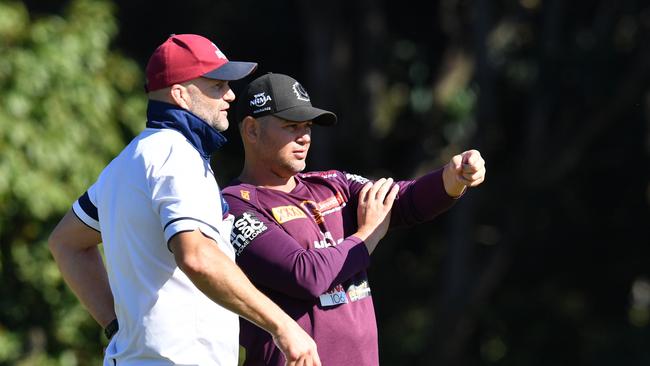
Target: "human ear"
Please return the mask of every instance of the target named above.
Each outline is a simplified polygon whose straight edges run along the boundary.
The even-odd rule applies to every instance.
[[[190,109],[190,102],[189,93],[186,87],[180,84],[173,84],[170,90],[170,95],[172,99],[176,104],[185,109],[188,110]]]
[[[252,142],[256,142],[259,137],[260,131],[259,121],[251,116],[246,116],[242,121],[242,135],[247,141]]]

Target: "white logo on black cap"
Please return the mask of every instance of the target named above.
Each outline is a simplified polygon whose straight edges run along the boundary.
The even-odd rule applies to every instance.
[[[266,92],[260,92],[262,93],[255,94],[251,100],[250,101],[250,106],[261,107],[265,105],[268,101],[272,100],[271,96],[266,95]]]
[[[292,87],[293,91],[296,95],[297,99],[300,100],[309,102],[310,98],[306,91],[300,83],[296,82],[295,82]]]

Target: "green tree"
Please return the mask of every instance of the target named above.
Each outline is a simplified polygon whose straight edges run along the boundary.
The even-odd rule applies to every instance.
[[[0,365],[75,365],[98,364],[102,354],[102,341],[100,329],[66,287],[45,243],[50,231],[76,198],[94,181],[101,170],[142,127],[146,102],[142,90],[143,78],[138,65],[111,48],[111,42],[118,30],[111,2],[97,0],[73,0],[60,15],[51,15],[34,18],[22,2],[0,1],[0,136],[0,284]]]

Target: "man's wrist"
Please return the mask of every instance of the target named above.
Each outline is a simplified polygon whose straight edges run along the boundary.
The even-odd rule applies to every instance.
[[[467,189],[467,186],[460,184],[459,185],[455,187],[448,190],[446,188],[446,192],[451,198],[456,199],[461,198],[459,197],[463,196]]]

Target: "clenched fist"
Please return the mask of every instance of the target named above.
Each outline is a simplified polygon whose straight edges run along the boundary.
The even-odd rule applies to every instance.
[[[453,156],[450,161],[445,167],[443,171],[443,181],[446,192],[452,197],[457,197],[463,194],[467,187],[474,187],[479,185],[484,181],[486,172],[485,161],[478,150],[469,150],[457,155]]]

